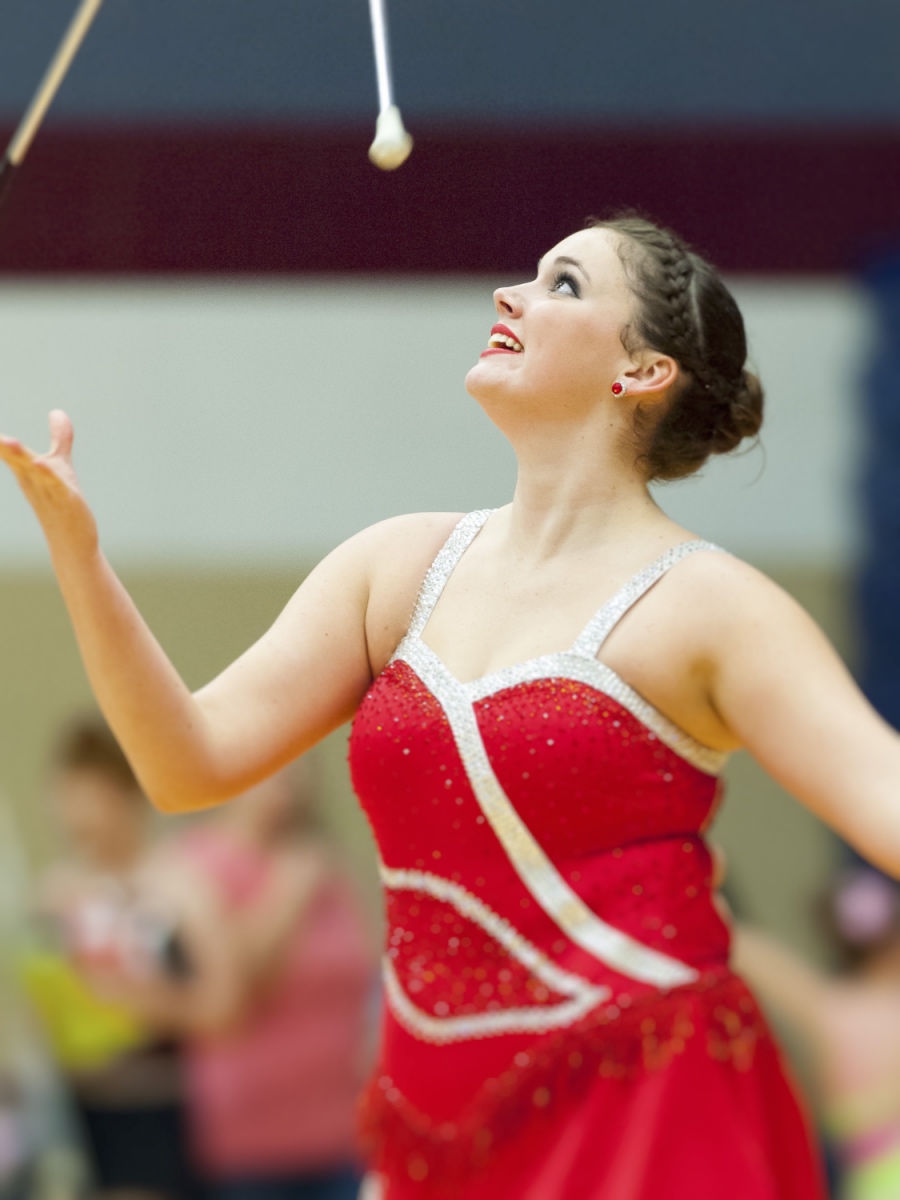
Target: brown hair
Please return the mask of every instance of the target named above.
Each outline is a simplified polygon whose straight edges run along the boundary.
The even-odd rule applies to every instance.
[[[672,480],[694,473],[711,454],[726,453],[736,448],[743,439],[757,434],[763,419],[763,390],[757,377],[746,369],[747,345],[743,319],[735,301],[714,268],[674,233],[642,217],[628,213],[605,220],[590,219],[587,227],[611,230],[618,235],[618,251],[636,302],[634,321],[624,328],[621,340],[629,352],[643,345],[673,357],[686,377],[666,408],[649,429],[650,413],[639,407],[635,414],[635,427],[650,480]]]
[[[863,969],[894,945],[900,937],[900,889],[897,882],[867,863],[844,865],[833,877],[824,892],[817,900],[815,911],[837,957],[837,966],[849,972]]]
[[[89,770],[101,773],[123,789],[140,795],[140,788],[133,771],[118,743],[100,715],[89,714],[75,718],[65,727],[56,744],[52,760],[54,767],[59,770]]]

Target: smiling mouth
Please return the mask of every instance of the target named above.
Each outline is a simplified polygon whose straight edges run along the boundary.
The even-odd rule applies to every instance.
[[[509,355],[521,354],[524,350],[524,346],[516,337],[508,326],[499,324],[492,327],[488,346],[482,353],[481,357],[500,354]]]
[[[523,345],[513,336],[497,332],[492,332],[489,342],[488,350],[504,350],[515,353],[521,353],[524,349]]]

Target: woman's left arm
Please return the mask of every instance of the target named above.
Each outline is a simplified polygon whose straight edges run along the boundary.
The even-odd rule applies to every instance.
[[[725,557],[710,568],[719,579],[708,578],[705,595],[698,605],[707,648],[709,689],[713,705],[722,722],[776,780],[871,861],[900,878],[900,736],[871,707],[822,631],[802,608],[778,586],[747,565]]]

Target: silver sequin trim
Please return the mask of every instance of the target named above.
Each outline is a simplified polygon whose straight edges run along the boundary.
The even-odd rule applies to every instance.
[[[437,555],[426,574],[419,591],[407,635],[416,637],[421,634],[450,575],[467,548],[493,511],[487,509],[474,511],[461,518]]]
[[[637,601],[676,564],[689,555],[698,551],[723,552],[719,546],[703,540],[694,540],[681,543],[666,551],[652,563],[640,571],[601,608],[575,640],[570,652],[593,659],[614,627]]]
[[[363,1179],[360,1188],[358,1200],[384,1200],[385,1192],[385,1185],[383,1177],[369,1172]]]
[[[480,733],[475,712],[464,687],[418,638],[404,640],[402,656],[442,706],[471,786],[482,811],[530,894],[571,940],[620,973],[663,989],[694,981],[698,975],[692,968],[639,942],[600,919],[565,882],[507,798],[492,769]]]
[[[463,686],[470,701],[474,703],[505,689],[541,679],[571,680],[584,684],[617,702],[653,733],[667,746],[697,769],[711,775],[719,775],[729,756],[697,741],[658,711],[607,666],[596,659],[583,657],[567,652],[548,655],[500,670]]]
[[[390,959],[385,955],[383,966],[386,993],[393,1012],[411,1033],[425,1040],[440,1043],[512,1033],[541,1032],[570,1025],[610,997],[609,989],[592,983],[557,966],[508,922],[477,897],[458,884],[441,877],[417,870],[393,869],[382,865],[379,872],[386,888],[421,892],[451,905],[462,916],[477,924],[551,990],[571,998],[564,1003],[532,1008],[513,1008],[455,1017],[439,1017],[425,1012],[413,1003],[399,981]]]
[[[572,679],[584,683],[619,703],[678,755],[705,774],[720,775],[730,755],[702,744],[666,717],[596,657],[600,647],[628,610],[681,559],[697,551],[725,552],[713,543],[697,539],[673,546],[635,576],[604,604],[575,640],[569,651],[550,654],[521,662],[465,683],[457,680],[428,645],[419,640],[452,571],[493,511],[487,508],[467,514],[458,523],[432,563],[420,589],[409,630],[391,658],[410,661],[410,652],[418,654],[420,646],[473,703],[504,689],[540,679]]]

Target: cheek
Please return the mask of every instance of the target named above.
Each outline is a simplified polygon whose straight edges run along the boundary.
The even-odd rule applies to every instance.
[[[537,345],[529,365],[535,378],[552,377],[557,387],[563,386],[579,390],[584,387],[592,388],[608,374],[610,357],[603,341],[583,331],[566,329],[558,337],[549,338]]]

